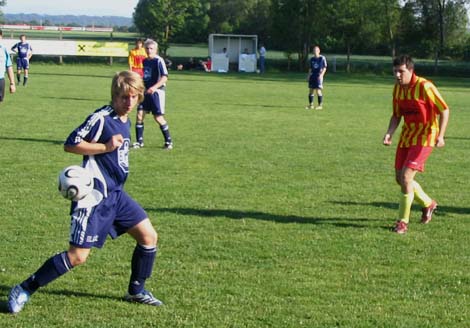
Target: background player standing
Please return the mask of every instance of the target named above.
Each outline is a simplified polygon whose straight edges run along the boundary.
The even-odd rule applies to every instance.
[[[309,104],[305,109],[313,109],[314,107],[314,96],[316,93],[318,101],[318,105],[315,109],[320,110],[322,109],[323,97],[322,93],[323,85],[323,77],[326,72],[327,68],[327,64],[326,57],[320,54],[320,50],[319,46],[314,46],[313,51],[313,55],[310,59],[310,66],[308,75],[309,93],[308,98]]]
[[[145,41],[144,46],[148,57],[144,60],[143,64],[144,74],[143,78],[146,90],[143,103],[138,107],[136,121],[136,136],[137,142],[132,146],[135,148],[142,148],[144,145],[144,137],[143,139],[145,113],[151,112],[163,135],[165,142],[163,148],[169,150],[173,149],[173,144],[168,125],[164,117],[165,113],[165,95],[166,83],[168,79],[168,71],[163,58],[158,55],[158,45],[156,41],[149,39]]]
[[[397,128],[403,116],[404,122],[397,148],[395,160],[395,172],[396,182],[400,185],[402,193],[399,204],[399,217],[394,229],[395,233],[404,234],[408,229],[411,207],[415,198],[422,207],[421,223],[426,224],[431,221],[433,212],[437,207],[437,202],[429,197],[415,180],[416,172],[423,172],[426,161],[434,147],[445,147],[444,137],[449,118],[449,110],[447,105],[432,82],[416,75],[414,71],[414,63],[411,57],[405,55],[394,59],[393,68],[396,82],[393,92],[393,111],[388,128],[383,140],[383,145],[391,145],[393,133]]]
[[[147,54],[144,48],[143,47],[143,43],[142,39],[137,39],[135,44],[135,48],[131,50],[130,50],[128,58],[129,70],[136,72],[142,77],[143,77],[143,62],[146,57],[147,59]]]
[[[136,241],[131,263],[131,275],[127,293],[124,298],[126,301],[158,306],[163,304],[144,288],[146,279],[151,276],[157,251],[157,234],[143,208],[124,191],[123,187],[129,173],[130,125],[128,115],[143,98],[144,87],[141,77],[136,72],[124,71],[115,75],[112,82],[112,102],[94,112],[76,129],[69,135],[64,145],[65,151],[83,155],[83,167],[89,170],[94,177],[95,187],[92,194],[77,202],[71,202],[71,221],[69,249],[50,258],[32,275],[20,284],[11,289],[8,300],[8,308],[11,313],[19,313],[33,293],[87,260],[92,247],[102,248],[108,234],[113,238],[125,233],[131,235]]]
[[[13,51],[17,54],[17,81],[19,85],[20,83],[22,70],[24,70],[23,86],[25,86],[27,82],[28,78],[29,68],[29,62],[32,55],[33,50],[30,44],[26,42],[26,37],[23,33],[20,37],[20,42],[16,43],[11,49]]]
[[[261,43],[260,45],[259,54],[260,72],[261,74],[265,73],[265,66],[266,60],[265,62],[266,54],[267,52],[265,47],[264,44]]]

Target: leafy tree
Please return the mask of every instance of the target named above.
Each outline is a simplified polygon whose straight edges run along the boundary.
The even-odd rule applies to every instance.
[[[189,7],[187,11],[187,15],[185,20],[184,25],[179,31],[175,32],[173,40],[176,42],[188,43],[203,42],[207,42],[208,31],[208,27],[210,20],[209,14],[210,4],[210,0],[201,0],[199,6],[193,6]]]
[[[299,61],[299,68],[304,70],[311,43],[320,43],[328,34],[328,25],[326,24],[324,12],[326,0],[293,0],[289,1],[279,0],[272,0],[272,5],[271,9],[272,17],[271,34],[273,41],[273,45],[278,49],[285,51],[289,59],[289,63],[293,54],[297,54]]]
[[[397,33],[399,22],[400,7],[398,0],[383,0],[382,4],[383,15],[379,15],[384,19],[383,30],[383,35],[385,40],[389,47],[390,52],[392,57],[396,57],[396,51]]]
[[[453,47],[457,47],[463,42],[466,33],[465,29],[468,23],[466,7],[470,2],[467,0],[409,0],[402,9],[400,27],[400,38],[404,49],[415,55],[425,57],[434,57],[437,70],[437,64],[440,58]]]
[[[245,7],[243,11],[239,21],[239,25],[234,32],[241,34],[245,34],[258,35],[258,38],[266,44],[269,39],[269,29],[271,18],[269,14],[271,6],[272,0],[250,0],[245,2]]]
[[[328,10],[330,13],[330,24],[336,28],[331,33],[337,40],[343,43],[347,56],[346,70],[350,72],[350,58],[354,49],[366,49],[372,45],[377,45],[382,37],[381,33],[384,20],[379,18],[384,14],[383,8],[380,3],[374,0],[339,0],[330,3]]]
[[[233,0],[229,1],[221,0],[210,0],[210,7],[209,14],[210,18],[209,31],[212,33],[234,33],[240,27],[240,23],[244,14],[246,11],[246,7],[248,0]]]
[[[154,38],[158,43],[161,51],[165,56],[171,38],[183,28],[187,18],[192,11],[201,6],[201,1],[193,0],[139,0],[133,15],[135,25],[139,32],[149,37]]]

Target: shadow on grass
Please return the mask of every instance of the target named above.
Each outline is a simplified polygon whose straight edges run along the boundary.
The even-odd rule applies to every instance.
[[[42,289],[38,292],[51,295],[68,296],[99,299],[106,299],[122,301],[123,297],[111,296],[103,294],[99,294],[79,292],[67,290],[46,290]],[[13,286],[0,285],[0,294],[5,295],[5,301],[0,301],[0,313],[9,313],[6,299],[10,291]]]
[[[348,202],[332,201],[331,203],[333,204],[351,206],[371,206],[383,208],[394,209],[398,210],[398,203],[384,202]],[[450,213],[455,214],[467,215],[470,214],[470,208],[450,206],[439,205],[435,213],[438,216],[445,216]],[[421,206],[414,204],[412,207],[413,210],[421,210]]]
[[[161,208],[157,209],[151,208],[145,208],[145,210],[150,212],[171,213],[188,216],[211,217],[224,217],[236,220],[245,219],[251,219],[275,222],[280,223],[318,224],[326,224],[344,228],[364,228],[371,226],[360,222],[382,221],[377,219],[361,218],[352,219],[348,218],[326,218],[304,217],[292,215],[280,215],[254,211],[243,211],[223,209],[206,209],[184,208]]]
[[[258,104],[254,103],[230,103],[229,106],[238,107],[240,108],[241,107],[245,109],[248,109],[256,107],[266,108],[281,109],[297,109],[302,108],[304,107],[296,106],[275,105]],[[225,103],[214,103],[214,105],[223,107],[227,107],[228,105]]]
[[[80,97],[82,98],[74,97],[55,97],[45,96],[41,96],[39,97],[45,99],[64,100],[80,101],[85,102],[99,102],[106,103],[107,100],[102,98],[100,99],[95,98],[95,99],[90,98],[86,98]]]
[[[108,75],[104,74],[103,75],[95,74],[96,75],[91,74],[87,74],[84,69],[84,73],[83,74],[75,73],[71,74],[73,73],[49,72],[35,72],[35,75],[55,76],[60,76],[77,77],[104,78],[109,79],[113,77],[113,74]]]
[[[448,140],[470,140],[470,138],[464,137],[458,137],[446,136],[445,139]]]
[[[35,142],[45,143],[49,143],[59,145],[63,145],[64,141],[65,140],[56,140],[44,139],[32,138],[14,137],[16,138],[0,136],[0,140],[15,141]]]

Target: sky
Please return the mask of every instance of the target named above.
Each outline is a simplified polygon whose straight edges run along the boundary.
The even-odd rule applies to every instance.
[[[131,17],[138,2],[138,0],[7,0],[7,5],[1,8],[0,9],[6,14],[31,13],[49,15],[77,15],[100,16],[118,16]]]

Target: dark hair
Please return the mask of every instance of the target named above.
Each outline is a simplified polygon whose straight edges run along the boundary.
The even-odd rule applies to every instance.
[[[0,36],[4,35],[3,34],[3,32],[0,28]]]
[[[410,55],[402,55],[398,57],[395,57],[393,61],[393,66],[398,66],[405,65],[407,69],[414,69],[414,62]]]

